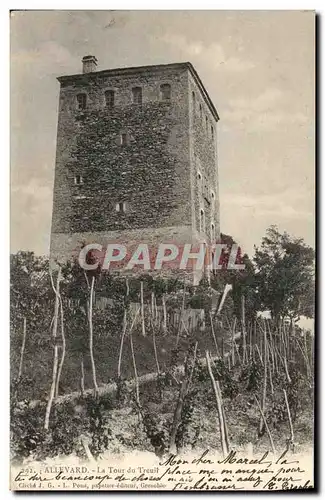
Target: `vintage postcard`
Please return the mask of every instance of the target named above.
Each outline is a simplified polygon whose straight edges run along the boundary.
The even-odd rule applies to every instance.
[[[314,404],[315,200],[315,13],[311,11],[18,11],[11,11],[11,320],[10,489],[15,490],[236,491],[314,489]]]

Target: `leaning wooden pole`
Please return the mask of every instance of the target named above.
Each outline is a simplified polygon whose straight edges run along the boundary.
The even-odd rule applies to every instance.
[[[263,415],[264,415],[265,411],[266,401],[267,383],[268,375],[267,377],[268,367],[268,351],[267,334],[265,324],[264,327],[264,371],[263,388],[262,399],[262,403],[261,407]],[[260,421],[259,432],[261,434],[263,430],[264,420],[263,416],[262,416]]]
[[[176,441],[177,431],[181,420],[181,416],[185,398],[188,392],[190,385],[196,359],[198,342],[196,342],[194,349],[192,363],[190,353],[189,351],[184,366],[184,377],[181,385],[179,391],[178,398],[174,414],[173,421],[170,434],[169,447],[169,452],[174,454],[177,452],[176,447]]]
[[[232,366],[236,365],[235,364],[235,337],[234,339],[235,334],[236,318],[234,320],[234,324],[233,324],[231,332],[232,336],[231,340],[232,344],[231,343],[232,347],[231,351],[232,355]]]
[[[217,356],[220,357],[220,353],[216,337],[214,329],[213,320],[212,315],[210,310],[209,314],[210,318],[211,332],[213,339],[215,347],[216,353]]]
[[[140,284],[140,296],[141,314],[141,320],[142,330],[142,334],[145,338],[146,334],[145,324],[144,305],[144,292],[143,281],[141,281]]]
[[[93,297],[94,291],[95,277],[93,276],[92,278],[89,299],[88,315],[89,329],[89,350],[91,362],[93,382],[95,395],[96,397],[98,394],[98,387],[96,375],[96,369],[93,351],[93,317],[92,319],[93,311]]]
[[[57,277],[56,288],[54,288],[53,280],[50,272],[51,285],[55,293],[55,305],[53,325],[52,333],[52,337],[54,353],[53,360],[52,379],[49,397],[46,409],[44,425],[44,429],[47,430],[49,429],[49,423],[51,410],[52,406],[55,396],[56,384],[57,380],[58,362],[58,357],[57,332],[58,321],[59,305],[59,289],[61,277],[61,267],[59,267],[58,275]]]
[[[156,344],[156,340],[155,327],[154,323],[152,323],[153,333],[153,344],[155,360],[157,371],[158,378],[160,374],[160,368],[159,364],[157,348]]]
[[[156,316],[155,301],[155,296],[153,290],[151,293],[151,310],[152,324],[155,325]]]
[[[308,378],[312,376],[311,373],[311,367],[310,369],[308,358],[305,353],[297,337],[296,336],[295,340],[298,346],[303,358],[305,362],[306,368],[306,373]]]
[[[270,358],[270,347],[269,345],[268,356],[268,362],[269,374],[269,378],[270,384],[271,394],[274,395],[274,391],[273,380],[271,367]]]
[[[135,354],[134,349],[133,340],[132,329],[132,325],[129,332],[129,334],[130,346],[132,359],[134,372],[135,388],[136,402],[138,406],[139,409],[140,407],[140,399],[139,382],[137,370]]]
[[[283,348],[283,359],[286,376],[289,384],[291,384],[291,379],[288,368],[287,359],[287,352],[286,341],[285,330],[282,331],[281,326],[280,324],[280,341]],[[283,326],[284,328],[284,323]]]
[[[182,332],[183,322],[183,317],[185,308],[185,304],[186,290],[185,279],[184,281],[184,286],[183,291],[182,304],[181,308],[179,321],[177,335],[176,342],[176,346],[178,345],[181,332]]]
[[[22,376],[23,362],[25,350],[26,338],[27,331],[26,324],[26,317],[24,317],[23,324],[23,336],[21,349],[20,358],[19,368],[18,375],[18,381],[20,380]]]
[[[268,434],[268,435],[273,453],[275,456],[276,452],[272,436],[263,411],[257,398],[255,394],[254,397],[261,415],[261,417],[264,423],[264,425]]]
[[[64,328],[64,318],[63,305],[62,300],[60,295],[59,299],[60,303],[60,309],[61,327],[61,331],[62,349],[61,358],[58,370],[56,385],[55,393],[55,397],[58,397],[59,391],[59,386],[63,367],[65,358],[66,350],[66,342]]]
[[[246,328],[245,307],[245,297],[243,293],[241,296],[241,331],[242,335],[241,337],[242,343],[241,341],[242,347],[242,360],[243,364],[245,364],[247,356],[246,339]]]
[[[118,381],[121,377],[121,367],[122,357],[124,342],[127,326],[127,319],[128,301],[129,289],[128,280],[126,280],[126,295],[124,303],[124,308],[123,321],[121,337],[120,344],[119,355],[118,360],[117,375]]]
[[[80,382],[80,386],[81,396],[83,397],[85,393],[85,381],[84,364],[83,353],[81,353],[80,366],[81,371]]]
[[[163,294],[162,297],[162,301],[163,315],[163,319],[162,328],[164,333],[166,333],[167,329],[167,316],[166,301],[165,294]]]
[[[283,389],[284,396],[287,410],[289,423],[290,433],[290,437],[289,441],[292,446],[294,445],[294,431],[293,426],[290,409],[286,391],[287,390]]]
[[[219,423],[220,436],[223,456],[226,456],[229,452],[229,445],[226,427],[225,423],[223,406],[220,387],[219,382],[215,380],[212,370],[210,360],[209,352],[206,350],[206,359],[208,371],[215,396],[217,407]]]

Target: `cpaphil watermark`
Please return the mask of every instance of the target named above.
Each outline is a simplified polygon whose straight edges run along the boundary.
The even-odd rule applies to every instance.
[[[135,246],[116,243],[110,243],[105,246],[97,243],[91,243],[86,245],[79,251],[78,260],[81,267],[86,270],[96,270],[100,265],[103,270],[123,270],[128,271],[138,267],[148,271],[167,269],[214,271],[224,269],[237,270],[241,270],[245,269],[245,265],[242,261],[240,252],[240,248],[237,244],[229,245],[222,243],[217,243],[212,245],[208,245],[204,243],[195,244],[187,243],[183,245],[178,245],[170,243],[161,243],[156,246],[140,243]]]

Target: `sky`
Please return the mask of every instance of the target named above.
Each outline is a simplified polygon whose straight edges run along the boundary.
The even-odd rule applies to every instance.
[[[315,143],[314,18],[312,11],[18,11],[11,14],[11,251],[31,250],[38,254],[49,254],[59,86],[56,76],[80,73],[82,56],[92,54],[98,58],[98,70],[120,67],[189,61],[194,65],[219,113],[218,134],[221,232],[232,235],[247,254],[252,255],[254,245],[259,245],[267,228],[272,224],[314,247],[315,233]]]

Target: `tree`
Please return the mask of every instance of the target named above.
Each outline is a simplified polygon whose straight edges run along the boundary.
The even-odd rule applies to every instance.
[[[253,263],[250,259],[247,254],[242,254],[242,250],[238,246],[236,264],[244,264],[245,268],[241,270],[233,269],[228,269],[229,256],[233,245],[238,245],[231,235],[221,233],[220,239],[220,243],[228,245],[221,254],[220,263],[223,269],[215,271],[214,275],[211,279],[211,285],[218,291],[222,292],[226,284],[232,284],[232,290],[230,295],[232,300],[231,311],[237,318],[240,322],[242,313],[242,299],[244,296],[245,302],[246,316],[246,320],[250,320],[255,318],[257,309],[256,298],[255,275],[255,271]],[[227,300],[226,309],[229,304],[229,300]]]
[[[302,315],[313,318],[314,276],[314,268],[315,254],[313,249],[305,244],[302,239],[292,237],[285,231],[282,235],[274,225],[266,230],[266,236],[262,239],[261,248],[255,247],[254,261],[257,273],[256,280],[261,308],[270,310],[272,317],[276,320],[287,316],[294,319]]]

